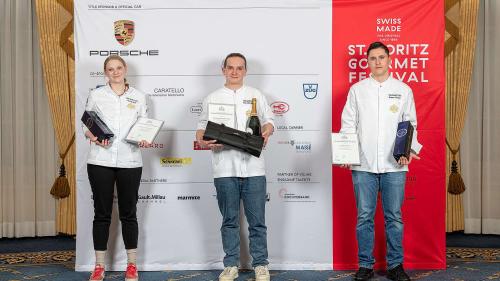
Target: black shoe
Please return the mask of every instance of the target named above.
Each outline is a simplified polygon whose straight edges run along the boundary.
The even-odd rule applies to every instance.
[[[373,277],[374,276],[374,272],[373,269],[366,268],[362,267],[360,267],[354,276],[354,279],[352,280],[359,281],[366,281]]]
[[[411,281],[410,277],[407,275],[403,268],[402,264],[400,264],[394,268],[390,270],[388,270],[387,278],[397,281]]]

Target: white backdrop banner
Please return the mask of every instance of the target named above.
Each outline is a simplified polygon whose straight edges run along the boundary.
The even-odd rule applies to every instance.
[[[270,269],[330,269],[332,265],[331,151],[330,146],[331,118],[331,81],[332,13],[331,0],[258,1],[254,0],[170,1],[161,0],[125,1],[77,0],[75,4],[76,87],[77,179],[77,225],[76,270],[91,270],[95,261],[92,239],[93,204],[86,168],[86,162],[89,144],[84,138],[80,121],[89,91],[104,84],[103,61],[110,54],[120,54],[128,63],[128,82],[149,95],[150,117],[166,121],[153,146],[142,149],[144,165],[138,205],[139,233],[138,270],[197,269],[222,268],[223,253],[220,234],[221,216],[218,210],[213,183],[210,151],[201,150],[194,144],[196,127],[203,97],[223,86],[224,80],[221,71],[221,62],[228,53],[241,51],[248,59],[247,84],[261,90],[267,97],[276,116],[276,131],[265,150],[268,186],[267,218]],[[107,269],[122,271],[127,263],[115,204],[108,246]],[[250,267],[246,222],[241,217],[242,267]],[[120,25],[129,30],[129,38],[114,30]]]

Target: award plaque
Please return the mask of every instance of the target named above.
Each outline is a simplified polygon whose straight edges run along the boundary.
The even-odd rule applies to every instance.
[[[360,165],[359,143],[357,134],[337,133],[332,133],[332,163],[336,165],[340,165],[344,164],[351,165]]]
[[[260,157],[261,152],[264,144],[264,138],[260,136],[256,136],[251,134],[247,132],[240,131],[232,128],[209,121],[208,122],[203,138],[205,140],[215,140],[219,143],[245,152],[250,154],[256,157]]]
[[[95,111],[85,111],[81,118],[81,120],[92,134],[97,137],[98,142],[102,142],[103,140],[112,138],[114,135],[113,133],[102,120]]]
[[[404,121],[398,123],[398,127],[397,129],[395,143],[393,153],[394,158],[398,161],[403,156],[409,159],[410,154],[411,150],[411,145],[413,136],[414,128],[410,122],[411,121]]]
[[[143,140],[147,141],[148,143],[152,143],[163,125],[164,121],[147,118],[143,117],[139,117],[135,124],[131,128],[125,139],[128,142],[136,144]]]
[[[235,128],[235,104],[209,103],[208,106],[208,121],[210,121],[219,124],[224,124],[226,127]]]

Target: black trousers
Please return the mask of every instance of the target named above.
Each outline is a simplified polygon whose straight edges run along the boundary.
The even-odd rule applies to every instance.
[[[121,222],[122,234],[126,249],[137,249],[138,235],[137,210],[136,206],[138,199],[138,192],[142,171],[142,167],[134,168],[117,168],[88,164],[87,169],[89,179],[93,195],[94,205],[93,235],[94,249],[96,250],[103,251],[107,249],[113,202],[115,181],[116,185],[118,202],[119,216]]]

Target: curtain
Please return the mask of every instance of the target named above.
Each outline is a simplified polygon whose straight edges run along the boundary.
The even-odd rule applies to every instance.
[[[446,59],[445,57],[446,73],[446,136],[448,145],[447,158],[447,172],[450,173],[451,164],[454,159],[460,164],[460,142],[464,125],[471,80],[476,39],[477,11],[478,13],[479,0],[445,0],[446,14],[446,29],[448,38],[445,45]],[[463,201],[463,194],[458,195],[447,193],[446,222],[446,231],[450,232],[464,229]],[[458,171],[462,170],[459,164]]]
[[[478,19],[476,55],[468,110],[462,139],[462,156],[463,178],[467,188],[463,198],[464,202],[465,233],[488,234],[500,234],[500,176],[498,159],[500,159],[500,129],[499,125],[500,119],[500,97],[497,92],[500,87],[499,75],[500,71],[500,58],[497,53],[500,42],[499,34],[500,30],[500,3],[496,1],[482,1]]]
[[[75,165],[74,124],[74,62],[72,57],[74,53],[71,41],[73,4],[73,0],[35,0],[37,17],[40,36],[40,43],[41,55],[48,99],[52,114],[52,120],[55,131],[58,147],[58,151],[61,158],[68,149],[68,154],[61,160],[65,165],[70,187],[70,196],[58,200],[56,226],[56,232],[72,235],[76,234]]]
[[[0,8],[0,134],[0,237],[52,236],[56,234],[55,230],[56,204],[49,192],[57,172],[57,153],[53,128],[50,118],[50,111],[43,81],[37,30],[34,14],[34,8],[31,0],[1,0]]]

